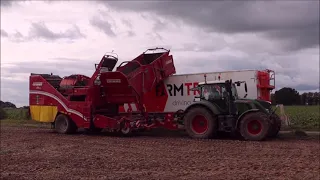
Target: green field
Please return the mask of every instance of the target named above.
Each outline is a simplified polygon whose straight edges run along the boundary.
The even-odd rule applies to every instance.
[[[320,106],[286,106],[284,107],[286,115],[289,117],[292,126],[284,128],[284,130],[288,129],[309,130],[315,130],[320,131]],[[15,124],[19,125],[32,124],[41,124],[31,120],[28,116],[28,110],[26,109],[4,109],[6,116],[5,120],[1,120],[1,124]],[[278,115],[279,114],[279,110],[277,110]]]
[[[315,130],[320,131],[320,107],[319,105],[317,106],[284,106],[285,112],[285,114],[289,117],[291,124],[291,128],[295,129],[308,130]],[[277,110],[277,113],[280,114],[280,112],[281,111]]]
[[[5,119],[16,120],[30,120],[29,116],[28,115],[28,109],[18,109],[7,108],[3,109],[5,113]]]

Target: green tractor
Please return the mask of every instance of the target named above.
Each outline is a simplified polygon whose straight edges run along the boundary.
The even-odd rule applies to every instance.
[[[276,109],[272,110],[271,103],[262,100],[252,99],[246,99],[247,93],[247,84],[243,81],[238,81],[233,84],[231,79],[226,81],[215,81],[199,83],[197,87],[192,90],[199,90],[200,96],[194,98],[194,103],[187,107],[183,114],[183,122],[186,132],[193,138],[199,138],[203,139],[208,138],[212,138],[217,135],[217,132],[228,132],[240,135],[246,140],[257,141],[261,141],[268,137],[273,137],[277,136],[281,126],[281,120],[275,113]],[[246,94],[244,98],[239,98],[236,87],[241,85],[243,82],[245,85],[245,90]]]

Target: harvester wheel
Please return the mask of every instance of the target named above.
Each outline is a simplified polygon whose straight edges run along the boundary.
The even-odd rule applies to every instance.
[[[132,130],[129,125],[130,124],[126,124],[126,122],[125,122],[121,123],[120,135],[121,134],[123,136],[131,136],[132,134]]]
[[[277,137],[279,132],[281,128],[281,120],[279,116],[275,114],[270,117],[273,119],[274,123],[272,126],[272,128],[270,128],[269,133],[269,137],[273,137],[271,138]]]
[[[123,128],[119,131],[123,134],[121,135],[130,135],[132,131],[131,130],[130,128]]]
[[[217,131],[216,120],[213,116],[211,112],[209,110],[199,107],[201,108],[194,108],[185,114],[184,119],[185,127],[186,131],[190,137],[194,138],[205,139],[211,138],[215,135]]]
[[[269,130],[270,126],[269,124],[268,117],[265,113],[259,112],[251,112],[253,113],[246,114],[240,122],[239,129],[242,136],[245,140],[256,141],[261,141],[265,139],[268,135]]]
[[[75,123],[66,115],[62,114],[60,114],[56,117],[55,122],[55,128],[56,132],[64,134],[68,134],[73,133],[77,131],[77,127]]]

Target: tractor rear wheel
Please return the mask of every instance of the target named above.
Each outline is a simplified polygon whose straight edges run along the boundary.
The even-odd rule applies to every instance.
[[[279,116],[275,114],[271,116],[271,117],[274,122],[273,121],[274,125],[273,123],[272,128],[270,128],[269,133],[269,137],[273,137],[271,138],[277,137],[279,132],[281,128],[281,120]]]
[[[55,131],[62,134],[66,134],[75,133],[77,131],[77,127],[75,123],[66,115],[62,114],[60,114],[56,117],[55,122]]]
[[[256,141],[261,141],[265,139],[268,135],[270,126],[269,124],[268,117],[265,113],[259,112],[251,112],[253,113],[246,114],[240,122],[239,129],[242,136],[245,140]]]
[[[210,111],[204,108],[198,107],[200,108],[194,108],[187,112],[184,117],[185,129],[189,136],[193,138],[206,139],[211,138],[216,134],[217,130],[216,120]]]

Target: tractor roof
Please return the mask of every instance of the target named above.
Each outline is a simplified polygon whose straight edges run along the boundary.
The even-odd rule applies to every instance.
[[[226,80],[216,80],[212,81],[207,81],[206,83],[204,82],[200,82],[199,85],[208,84],[217,84],[221,83],[219,84],[223,83],[224,85],[225,81]]]

